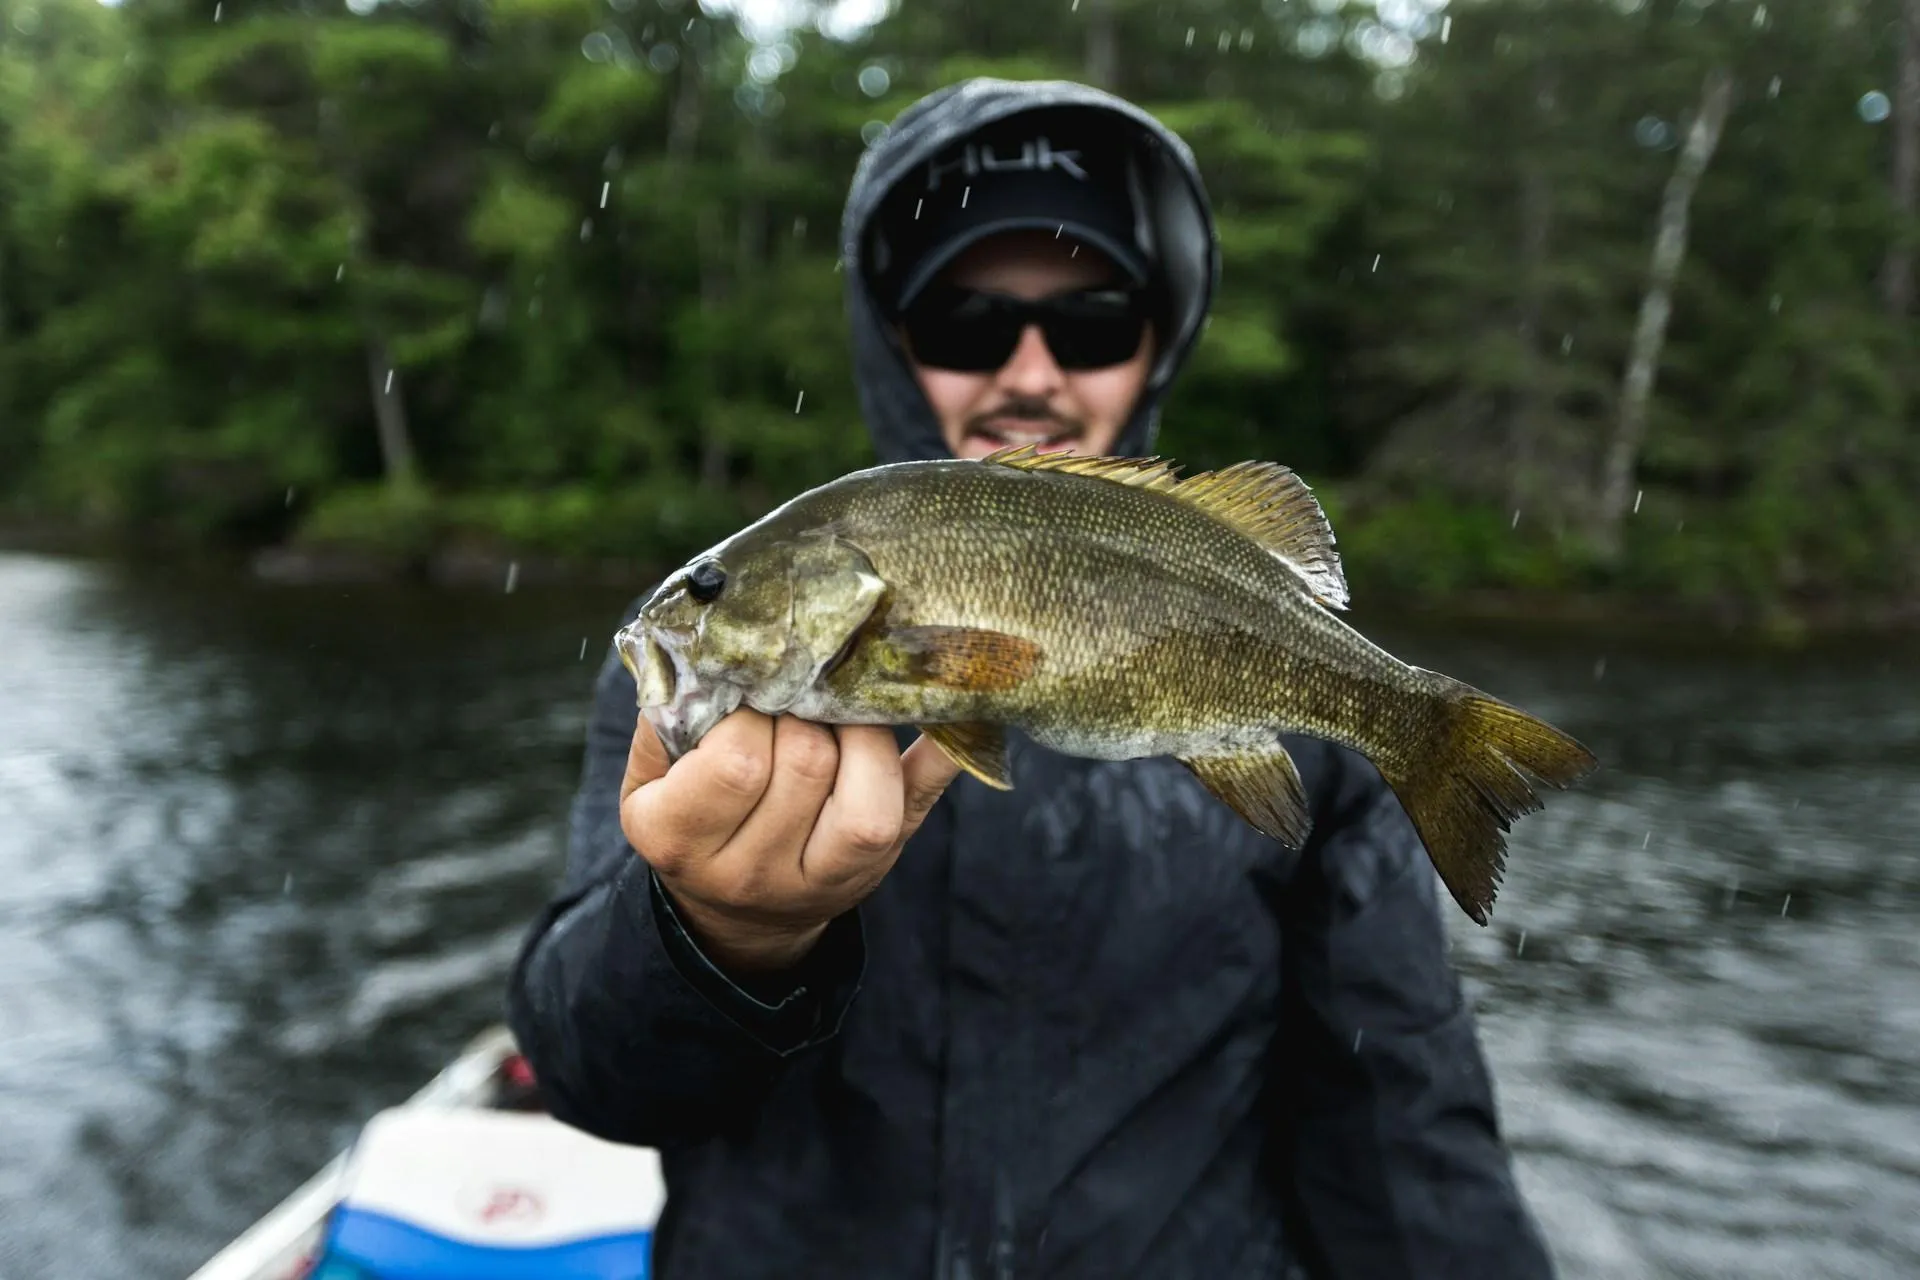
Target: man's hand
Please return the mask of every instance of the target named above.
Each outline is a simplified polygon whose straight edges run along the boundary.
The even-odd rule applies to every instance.
[[[902,754],[890,729],[872,726],[833,727],[741,709],[726,717],[671,768],[657,736],[643,717],[636,728],[620,798],[621,825],[631,845],[651,866],[710,959],[736,975],[784,969],[803,957],[833,920],[872,893],[959,770],[935,744],[923,737]]]

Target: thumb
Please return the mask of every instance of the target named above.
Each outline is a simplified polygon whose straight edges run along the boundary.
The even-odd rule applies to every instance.
[[[923,735],[904,752],[901,759],[904,793],[902,843],[911,837],[923,823],[934,805],[959,773],[959,766],[934,741]]]
[[[666,774],[671,764],[664,747],[650,723],[643,717],[638,717],[620,793],[621,807],[635,791]]]

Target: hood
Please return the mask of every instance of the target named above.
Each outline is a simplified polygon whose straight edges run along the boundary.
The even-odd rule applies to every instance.
[[[855,374],[863,414],[881,462],[947,457],[936,420],[871,289],[864,253],[868,226],[888,191],[913,169],[975,129],[1023,112],[1062,107],[1111,113],[1115,129],[1129,131],[1142,145],[1146,207],[1171,298],[1173,319],[1140,400],[1119,441],[1118,452],[1141,455],[1151,448],[1157,431],[1160,408],[1174,376],[1185,363],[1205,322],[1219,274],[1219,251],[1211,207],[1191,151],[1181,139],[1140,108],[1101,90],[1067,81],[1013,81],[977,77],[936,91],[907,108],[863,155],[850,186],[841,229],[841,255]]]

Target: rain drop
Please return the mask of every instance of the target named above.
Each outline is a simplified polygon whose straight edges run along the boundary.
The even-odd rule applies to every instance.
[[[337,283],[342,280],[344,276],[344,264],[337,265],[334,279]]]
[[[1452,21],[1451,15],[1442,17],[1440,33],[1440,41],[1444,44],[1449,41]]]
[[[885,94],[891,86],[890,73],[881,65],[873,63],[862,68],[857,77],[857,82],[861,92],[870,98],[877,98]]]
[[[516,591],[519,575],[519,567],[518,560],[509,561],[506,573],[504,590],[506,594],[512,594]]]
[[[800,413],[803,405],[805,392],[802,389],[798,394],[794,411],[796,415]]]
[[[394,379],[394,370],[390,368],[386,374],[383,390],[383,394],[392,394]]]
[[[289,872],[283,877],[282,896],[286,897],[291,895],[294,879],[293,875]]]
[[[1360,1050],[1364,1033],[1363,1029],[1356,1030],[1353,1045],[1353,1051],[1356,1055]]]
[[[599,208],[606,209],[610,193],[610,181],[604,182],[601,190],[599,201]]]
[[[1377,273],[1383,255],[1376,253],[1373,258],[1370,270],[1374,273]]]
[[[213,14],[213,21],[218,24],[222,18],[223,5],[220,3],[216,3]]]
[[[581,639],[579,649],[579,660],[584,662],[588,643],[588,638],[584,636]]]
[[[1777,99],[1781,90],[1782,82],[1782,78],[1777,75],[1772,77],[1769,83],[1767,93],[1768,99]]]
[[[1632,510],[1634,514],[1637,514],[1640,508],[1644,491],[1637,488]]]
[[[1789,909],[1793,895],[1789,893],[1785,895],[1780,912],[1781,917],[1785,918]]]
[[[1889,97],[1883,92],[1876,90],[1867,93],[1860,98],[1856,108],[1861,119],[1870,124],[1882,123],[1890,117],[1892,108]]]
[[[1189,27],[1186,32],[1185,39],[1185,47],[1191,50],[1194,40],[1195,32],[1195,28]]]
[[[1640,146],[1652,149],[1664,149],[1672,143],[1672,130],[1665,122],[1653,116],[1643,116],[1634,126],[1634,139]]]
[[[579,237],[583,243],[591,239],[593,222],[591,218],[583,220],[580,228]]]
[[[1512,513],[1510,524],[1510,529],[1517,529],[1517,525],[1521,514],[1519,509],[1515,509]]]
[[[1606,658],[1603,656],[1596,661],[1593,673],[1593,679],[1597,682],[1604,678],[1607,662]]]
[[[1643,838],[1642,850],[1645,851],[1650,847],[1651,833],[1650,829]]]
[[[612,59],[615,50],[612,38],[603,31],[595,31],[586,36],[581,43],[582,54],[590,61],[596,63],[605,63]]]
[[[288,487],[285,492],[283,506],[289,508],[292,506],[295,496],[296,491],[294,487]]]
[[[1521,930],[1518,936],[1515,953],[1516,957],[1523,955],[1527,937],[1527,930]]]
[[[869,120],[862,127],[860,133],[863,143],[870,147],[874,145],[887,133],[887,126],[885,122],[878,120]]]

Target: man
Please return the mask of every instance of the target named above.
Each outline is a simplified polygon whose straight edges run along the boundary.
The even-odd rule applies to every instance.
[[[1541,1277],[1551,1266],[1513,1184],[1472,1022],[1448,965],[1433,871],[1401,808],[1361,756],[1314,740],[1289,741],[1312,799],[1313,838],[1298,855],[1259,836],[1172,761],[1094,762],[1061,757],[1012,738],[1012,793],[959,777],[931,743],[876,727],[828,728],[737,711],[672,768],[635,711],[633,680],[611,659],[601,672],[563,890],[538,921],[511,982],[511,1022],[558,1118],[609,1139],[659,1148],[669,1188],[656,1251],[660,1276],[679,1277],[1360,1277]],[[1145,451],[1164,395],[1199,334],[1217,273],[1210,210],[1188,150],[1132,105],[1078,85],[971,81],[916,103],[864,157],[846,205],[843,244],[862,406],[883,459],[980,455],[1011,442],[1096,453]]]

